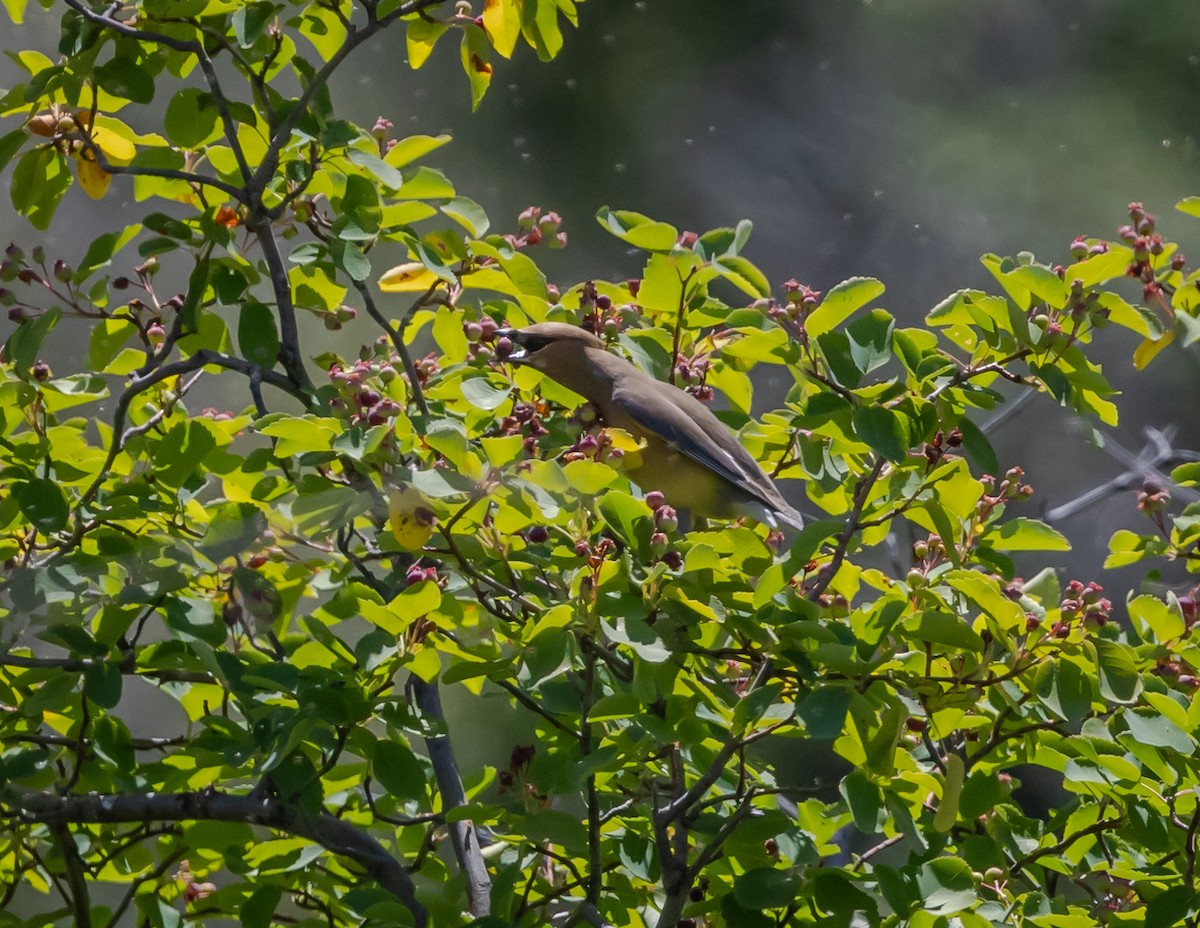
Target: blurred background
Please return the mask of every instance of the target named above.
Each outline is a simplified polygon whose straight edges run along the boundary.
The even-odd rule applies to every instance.
[[[850,275],[877,275],[889,288],[879,303],[910,326],[952,290],[972,286],[996,290],[978,255],[1032,250],[1043,262],[1062,262],[1075,235],[1115,236],[1130,200],[1141,200],[1185,253],[1200,259],[1200,224],[1172,210],[1178,199],[1200,192],[1196,120],[1200,102],[1200,3],[1164,0],[1151,6],[1115,0],[954,2],[950,0],[868,0],[834,3],[797,0],[591,0],[580,7],[581,28],[567,33],[562,57],[544,65],[524,46],[511,62],[499,61],[483,106],[473,115],[453,36],[420,72],[408,71],[399,30],[356,52],[335,90],[335,104],[360,125],[390,117],[398,135],[450,132],[456,140],[428,159],[488,211],[497,230],[512,229],[518,212],[531,203],[564,215],[571,247],[538,255],[556,283],[636,276],[641,264],[592,219],[599,206],[632,209],[696,232],[750,218],[756,226],[746,253],[776,284],[792,276],[823,291]],[[1020,464],[1037,492],[1030,506],[1045,511],[1060,506],[1125,469],[1082,424],[1047,397],[1038,397],[992,433],[1002,468]],[[1167,349],[1144,376],[1132,370],[1133,335],[1109,328],[1095,354],[1122,396],[1120,429],[1103,432],[1104,441],[1136,451],[1145,444],[1145,428],[1174,429],[1176,447],[1200,448],[1200,374],[1194,350]],[[1116,602],[1141,579],[1142,570],[1102,571],[1109,536],[1120,527],[1148,531],[1131,489],[1105,496],[1057,525],[1076,545],[1055,562],[1065,579],[1098,580]],[[117,213],[130,199],[129,179],[119,178],[102,206],[71,190],[47,247],[51,254],[77,260],[91,236],[129,220]],[[8,46],[53,48],[57,22],[31,6],[29,24],[5,39]],[[30,242],[36,238],[22,220],[0,208],[0,235]],[[141,131],[153,131],[164,97],[129,119]],[[353,328],[339,335],[347,352],[366,337]],[[12,83],[13,64],[3,61],[0,84]],[[1178,591],[1188,586],[1180,573],[1164,578]],[[1131,283],[1127,298],[1140,301],[1140,286]]]

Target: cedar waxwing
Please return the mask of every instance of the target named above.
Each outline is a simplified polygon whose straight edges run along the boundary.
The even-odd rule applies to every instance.
[[[519,347],[506,358],[511,362],[535,368],[596,405],[606,425],[626,431],[644,444],[637,467],[627,469],[629,475],[644,491],[659,490],[674,507],[690,509],[695,515],[728,518],[745,515],[774,527],[781,523],[800,529],[803,518],[783,497],[755,460],[707,406],[685,391],[652,378],[629,362],[607,351],[602,340],[583,329],[562,323],[540,323],[521,329],[500,331]]]

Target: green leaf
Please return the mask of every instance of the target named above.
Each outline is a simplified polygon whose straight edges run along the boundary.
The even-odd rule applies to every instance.
[[[210,94],[197,88],[185,88],[173,96],[167,107],[164,122],[164,129],[169,140],[176,146],[183,149],[195,149],[213,138],[217,130],[218,111]]]
[[[805,321],[805,329],[810,337],[815,337],[834,329],[858,309],[880,296],[886,288],[878,279],[857,277],[839,283],[829,291],[821,302]]]
[[[1080,723],[1091,709],[1092,692],[1091,687],[1078,666],[1070,661],[1063,660],[1053,664],[1042,665],[1035,677],[1036,693],[1043,704],[1059,717],[1073,723]]]
[[[21,512],[36,530],[44,534],[51,534],[62,530],[66,527],[69,516],[69,507],[66,497],[57,482],[46,478],[36,478],[31,480],[20,482],[14,485],[14,493]]]
[[[981,651],[983,647],[983,639],[960,617],[952,613],[933,610],[923,610],[911,619],[905,622],[906,633],[914,639],[919,641],[972,651]]]
[[[787,907],[795,901],[800,893],[803,882],[800,870],[792,868],[784,869],[768,867],[760,867],[747,871],[739,876],[734,884],[733,893],[738,905],[745,909],[756,910]]]
[[[855,770],[843,779],[839,789],[853,816],[856,827],[865,833],[872,834],[877,831],[879,824],[879,814],[883,807],[883,798],[879,786],[874,782],[861,770]]]
[[[397,168],[376,154],[358,149],[351,149],[347,155],[348,160],[352,163],[367,170],[384,186],[393,190],[399,189],[403,182],[403,176]]]
[[[1179,211],[1195,217],[1200,217],[1200,196],[1188,196],[1179,201],[1175,207]]]
[[[1123,704],[1134,703],[1142,691],[1142,682],[1138,669],[1134,652],[1126,644],[1097,637],[1093,643],[1097,653],[1098,681],[1101,695],[1112,702]]]
[[[878,905],[874,899],[856,886],[845,872],[831,869],[818,869],[811,873],[813,881],[813,897],[819,909],[825,912],[841,915],[852,915],[859,912],[867,913],[865,924],[878,924]],[[854,920],[837,920],[841,924],[855,924]]]
[[[0,136],[0,170],[4,169],[18,153],[30,136],[29,132],[24,127],[20,127]]]
[[[330,245],[330,251],[336,265],[348,275],[352,280],[360,282],[368,280],[371,274],[371,263],[361,248],[354,243],[340,239],[334,239]]]
[[[593,496],[614,483],[619,479],[619,475],[611,466],[597,461],[577,460],[564,465],[563,472],[570,486],[578,493],[585,496]]]
[[[123,684],[123,674],[120,665],[114,662],[98,662],[89,666],[85,673],[85,691],[89,699],[101,708],[112,709],[118,705],[121,699]]]
[[[141,229],[140,225],[135,224],[127,226],[120,232],[107,233],[93,240],[73,276],[73,282],[77,285],[85,280],[97,270],[110,264],[113,256],[134,238]]]
[[[408,587],[383,606],[365,601],[361,605],[363,617],[391,635],[396,635],[403,631],[411,622],[438,608],[442,601],[443,595],[437,583],[428,580],[424,580]]]
[[[267,2],[252,2],[238,8],[232,17],[231,22],[235,36],[239,44],[244,48],[251,46],[262,35],[263,31],[276,15],[278,9],[274,4]]]
[[[275,316],[271,309],[262,303],[252,301],[244,304],[239,314],[238,333],[238,343],[241,354],[247,360],[269,371],[275,365],[280,349],[280,340],[276,325]]]
[[[389,165],[395,168],[402,168],[449,143],[453,139],[448,133],[436,136],[422,135],[410,136],[400,140],[388,150],[384,157],[384,161]]]
[[[343,432],[344,427],[340,420],[324,417],[318,417],[310,414],[302,417],[293,417],[282,414],[276,414],[259,419],[255,424],[256,431],[276,439],[276,454],[281,458],[314,451],[327,451],[332,448],[334,439]]]
[[[728,255],[715,260],[712,265],[719,273],[749,296],[757,298],[765,298],[770,296],[770,284],[767,278],[758,268],[745,258],[737,255]]]
[[[678,230],[666,223],[653,220],[639,213],[620,210],[611,210],[607,207],[601,207],[597,214],[597,219],[601,226],[625,242],[648,251],[669,251],[673,249],[679,236]]]
[[[371,770],[374,777],[392,797],[402,800],[412,800],[424,798],[427,789],[425,769],[408,747],[395,741],[382,740],[375,742]]]
[[[27,376],[30,368],[38,358],[45,338],[56,326],[63,313],[57,306],[37,316],[23,321],[8,339],[4,347],[4,359],[12,364],[20,376]]]
[[[52,148],[42,148],[29,151],[19,159],[14,169],[10,190],[12,204],[18,213],[24,215],[35,228],[43,230],[48,228],[60,201],[72,182],[65,158]]]
[[[140,104],[149,104],[155,95],[155,82],[153,76],[144,68],[130,58],[118,57],[96,67],[93,73],[97,82],[104,91],[116,97]]]
[[[964,782],[965,768],[961,755],[953,752],[948,752],[945,763],[946,769],[941,797],[933,821],[933,826],[936,831],[947,833],[957,821],[961,794]]]
[[[864,375],[869,373],[884,365],[892,358],[892,338],[896,320],[890,314],[881,309],[876,309],[846,327],[845,333],[848,338],[850,355],[857,370]]]
[[[645,502],[619,490],[610,490],[601,497],[597,508],[605,521],[625,543],[633,547],[643,561],[650,560],[649,542],[653,529],[651,521],[651,512]]]
[[[1145,909],[1143,924],[1144,928],[1171,928],[1180,924],[1200,906],[1200,895],[1192,888],[1186,885],[1177,885],[1170,887],[1151,898]],[[1200,200],[1192,196],[1191,200]],[[1200,215],[1199,211],[1192,215]]]
[[[217,564],[232,556],[244,553],[256,542],[267,527],[267,518],[258,506],[247,502],[228,502],[216,506],[206,531],[197,548],[207,558]]]
[[[1025,517],[1018,517],[1000,524],[990,526],[983,535],[981,540],[995,549],[1003,551],[1070,551],[1070,543],[1066,537],[1045,523]]]
[[[1137,743],[1153,747],[1165,748],[1189,755],[1195,750],[1195,742],[1188,733],[1162,715],[1143,715],[1128,709],[1121,716],[1128,728],[1129,734]]]
[[[459,196],[451,199],[440,207],[441,211],[464,227],[472,237],[479,238],[486,234],[489,227],[489,220],[483,208],[476,202],[466,197]]]
[[[1163,643],[1178,640],[1186,633],[1187,627],[1182,612],[1177,606],[1173,607],[1153,596],[1147,594],[1143,594],[1129,600],[1127,604],[1128,613],[1143,636],[1150,637],[1156,642]]]
[[[798,707],[797,712],[804,723],[809,736],[816,739],[833,740],[840,736],[843,730],[852,695],[848,688],[834,685],[826,685],[817,688],[806,696]]]
[[[886,407],[875,405],[860,406],[855,412],[853,419],[855,431],[860,439],[885,458],[895,462],[901,462],[906,458],[910,443],[906,420],[899,414]]]
[[[10,19],[14,25],[19,25],[23,23],[23,17],[24,11],[27,5],[27,0],[3,0],[3,5]]]
[[[922,865],[917,876],[917,882],[923,901],[923,907],[926,911],[939,915],[952,915],[972,906],[976,900],[973,875],[970,867],[962,858],[940,857]]]
[[[498,408],[510,395],[512,391],[512,386],[499,387],[493,386],[487,378],[477,377],[463,379],[460,386],[463,397],[474,406],[489,412]]]
[[[282,887],[269,885],[256,888],[240,906],[238,916],[242,928],[270,928],[276,910],[282,898]]]

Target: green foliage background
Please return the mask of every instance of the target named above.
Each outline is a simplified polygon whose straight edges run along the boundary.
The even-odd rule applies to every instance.
[[[0,662],[0,865],[7,923],[172,925],[204,917],[307,924],[930,925],[1191,924],[1196,908],[1195,603],[1187,584],[1110,603],[1098,586],[1043,570],[1019,580],[1012,557],[1043,558],[1067,549],[1067,537],[1033,517],[1022,472],[1002,469],[978,422],[1013,390],[1037,391],[1085,423],[1116,426],[1118,401],[1093,352],[1114,328],[1132,333],[1138,366],[1198,338],[1196,274],[1140,206],[1115,240],[1082,239],[1052,258],[984,256],[989,286],[955,291],[912,326],[878,306],[884,282],[857,276],[820,293],[793,281],[778,287],[753,263],[749,221],[696,234],[632,211],[601,208],[598,225],[638,254],[639,276],[553,287],[539,266],[563,230],[559,216],[533,210],[495,230],[483,209],[426,159],[449,139],[351,122],[327,83],[349,53],[383,35],[415,64],[454,45],[474,104],[518,46],[554,59],[579,13],[569,0],[499,0],[478,12],[422,0],[350,4],[151,0],[107,9],[69,0],[46,7],[61,22],[57,53],[19,52],[27,77],[0,99],[10,129],[0,140],[15,211],[43,230],[74,183],[105,202],[128,174],[138,207],[72,261],[15,243],[0,269],[14,326],[0,370],[0,547],[5,636]],[[655,376],[723,397],[725,421],[773,475],[799,479],[816,520],[787,540],[752,524],[679,527],[621,475],[619,435],[588,439],[575,397],[531,370],[509,368],[494,328],[549,319],[587,324]],[[1108,565],[1195,563],[1200,521],[1150,486],[1139,497],[1148,528],[1112,535]],[[531,737],[494,768],[459,765],[441,694],[465,691],[488,715],[521,717]],[[1014,777],[1033,767],[1061,773],[1069,800],[1042,818],[1013,800]],[[127,715],[152,687],[176,702],[178,724],[136,734]],[[236,410],[197,409],[193,397],[211,380],[237,383]],[[774,408],[759,414],[751,374],[765,370],[789,386]],[[326,350],[315,326],[361,333],[358,357]],[[52,344],[73,338],[87,359],[65,372],[42,360]],[[804,760],[836,755],[836,788],[805,775]],[[131,113],[165,99],[161,128],[135,132]],[[1200,481],[1198,465],[1183,453],[1170,477],[1185,490]],[[44,11],[6,0],[13,21]]]

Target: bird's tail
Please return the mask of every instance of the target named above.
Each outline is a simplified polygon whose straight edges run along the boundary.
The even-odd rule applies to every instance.
[[[798,531],[803,528],[804,522],[801,513],[792,507],[786,505],[769,507],[760,501],[745,502],[739,507],[745,514],[772,528],[789,527]]]

